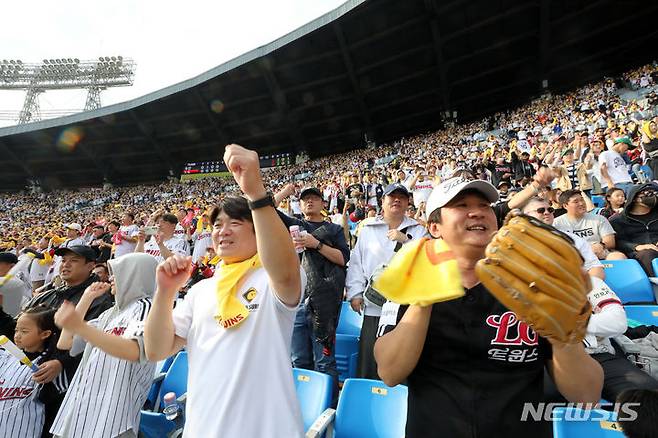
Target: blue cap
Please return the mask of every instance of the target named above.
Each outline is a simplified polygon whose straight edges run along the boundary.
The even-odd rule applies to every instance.
[[[408,191],[407,187],[402,184],[398,183],[394,183],[387,186],[384,192],[385,196],[389,195],[396,191],[398,191],[408,197],[410,196],[410,192]]]

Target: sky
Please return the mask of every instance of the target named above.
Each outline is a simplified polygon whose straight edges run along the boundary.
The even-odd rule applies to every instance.
[[[94,60],[101,56],[120,56],[133,59],[136,64],[134,86],[108,89],[101,93],[102,106],[126,101],[163,88],[196,76],[231,59],[280,37],[341,5],[346,0],[261,0],[215,1],[123,0],[109,1],[87,0],[24,0],[3,4],[3,23],[0,27],[0,59],[19,59],[26,63],[40,62],[44,59],[59,58],[77,58],[83,60]],[[41,111],[79,109],[85,107],[86,91],[67,90],[63,91],[48,91],[40,95]],[[8,111],[18,113],[22,107],[25,96],[25,91],[0,90],[0,126],[15,125],[15,121],[5,119]]]

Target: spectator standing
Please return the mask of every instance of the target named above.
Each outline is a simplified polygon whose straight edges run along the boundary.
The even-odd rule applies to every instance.
[[[134,213],[127,212],[123,214],[121,225],[118,230],[113,239],[115,244],[114,257],[118,258],[130,253],[134,252],[137,242],[137,236],[139,228],[134,222]]]
[[[99,255],[96,261],[99,263],[103,263],[107,262],[110,258],[113,244],[111,234],[105,232],[104,226],[100,225],[95,225],[92,230],[92,238],[90,242],[90,246],[98,251]]]
[[[614,141],[613,145],[610,149],[605,151],[600,154],[599,159],[601,174],[606,183],[607,188],[617,187],[623,189],[627,195],[632,185],[633,185],[631,176],[628,169],[628,166],[622,155],[630,149],[636,148],[628,137],[617,137]]]
[[[190,276],[191,258],[175,255],[158,266],[156,274],[157,291],[145,327],[146,355],[151,360],[161,360],[175,353],[185,346],[189,353],[188,392],[185,429],[185,436],[303,437],[303,430],[300,409],[295,392],[290,363],[290,349],[294,318],[300,304],[305,284],[302,271],[288,231],[278,217],[273,199],[264,189],[257,153],[235,145],[230,145],[225,148],[224,160],[249,202],[244,198],[229,197],[210,215],[213,226],[213,243],[222,261],[212,278],[203,280],[192,287],[183,301],[172,310],[177,293]],[[257,421],[249,421],[249,416],[257,412]]]
[[[349,259],[350,252],[341,225],[326,222],[321,214],[322,202],[322,193],[315,187],[307,187],[300,191],[301,206],[304,216],[302,220],[279,214],[287,228],[296,224],[304,234],[294,241],[296,246],[305,248],[301,255],[301,264],[307,276],[307,281],[304,293],[305,298],[296,315],[292,339],[292,362],[294,367],[319,371],[332,376],[334,384],[333,404],[337,404],[338,394],[338,374],[335,358],[335,335],[345,283],[345,267]],[[289,185],[274,197],[277,203],[281,197],[290,195],[294,190],[294,186]]]
[[[165,213],[155,220],[158,224],[158,232],[150,238],[148,242],[145,241],[146,236],[143,229],[138,231],[138,242],[134,252],[144,252],[153,256],[159,262],[163,261],[175,254],[185,256],[189,255],[189,247],[184,235],[182,236],[175,236],[175,231],[178,220],[174,214]]]
[[[362,227],[356,245],[351,253],[346,282],[346,294],[353,310],[359,313],[364,312],[364,318],[360,336],[358,373],[359,377],[372,378],[377,379],[377,370],[373,354],[373,349],[382,306],[385,300],[380,296],[366,293],[374,274],[385,266],[396,252],[406,242],[422,237],[426,234],[425,228],[416,221],[406,216],[406,211],[409,205],[410,193],[403,184],[390,184],[385,191],[382,207],[383,215],[366,221]]]
[[[140,412],[152,381],[155,364],[146,360],[143,340],[144,322],[151,307],[151,301],[155,288],[156,259],[145,254],[133,253],[109,262],[112,273],[112,283],[94,283],[87,288],[77,305],[66,302],[56,312],[55,321],[63,330],[57,346],[75,356],[82,354],[82,359],[51,429],[54,436],[68,438],[87,436],[100,438],[137,437]],[[85,322],[84,316],[95,299],[106,294],[109,289],[114,296],[115,304],[93,321]],[[112,388],[108,397],[108,388]]]

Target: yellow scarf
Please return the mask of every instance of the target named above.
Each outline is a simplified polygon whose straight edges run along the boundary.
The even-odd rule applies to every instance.
[[[216,293],[217,301],[217,312],[214,317],[221,326],[226,329],[237,326],[249,316],[249,311],[240,301],[235,295],[237,288],[237,284],[243,277],[249,269],[262,267],[258,253],[250,258],[241,262],[226,264],[222,261],[216,275],[218,278]]]
[[[644,122],[641,129],[642,131],[649,139],[650,140],[656,139],[657,137],[656,135],[651,133],[650,128],[650,122]]]
[[[373,286],[382,295],[388,299],[399,304],[406,304],[424,306],[461,297],[465,294],[462,284],[461,277],[454,255],[443,239],[431,239],[423,238],[406,244],[399,250],[391,260],[388,266],[375,280]]]

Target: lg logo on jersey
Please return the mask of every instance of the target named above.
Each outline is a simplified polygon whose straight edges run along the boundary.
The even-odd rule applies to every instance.
[[[518,346],[523,345],[534,346],[538,344],[538,335],[525,323],[519,320],[514,312],[508,311],[501,315],[491,315],[487,317],[486,322],[489,326],[496,329],[496,334],[494,338],[491,342],[492,345],[497,345]]]

